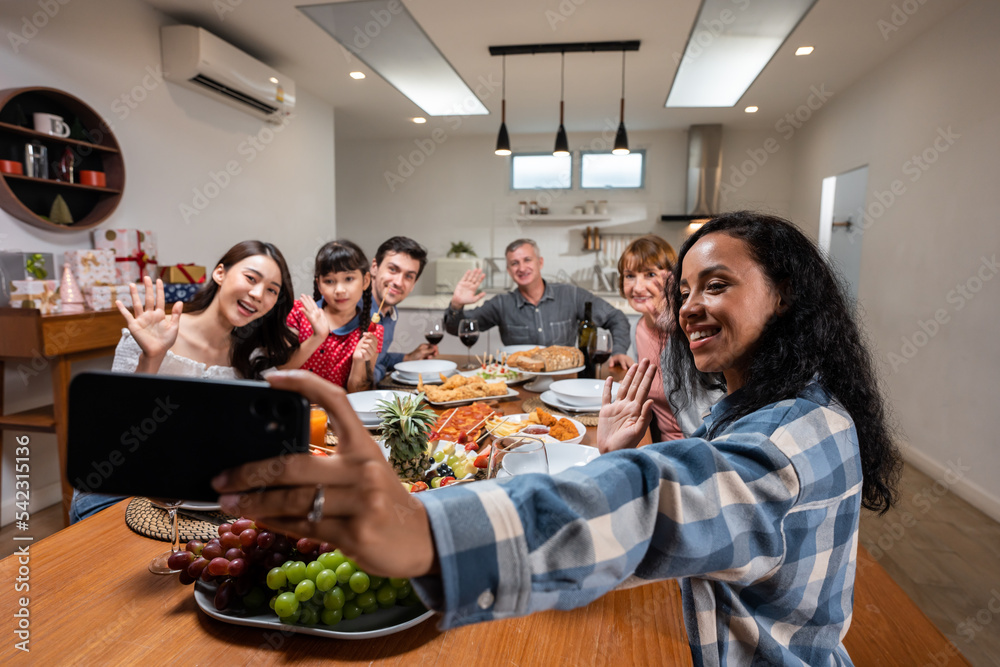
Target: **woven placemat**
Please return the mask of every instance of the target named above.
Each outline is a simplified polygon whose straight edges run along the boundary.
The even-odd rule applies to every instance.
[[[126,522],[129,528],[140,535],[167,542],[172,542],[172,528],[167,511],[154,506],[148,497],[134,497],[126,509]],[[218,536],[217,523],[199,520],[178,514],[178,529],[181,544],[195,539],[206,541]],[[220,523],[237,518],[222,512],[205,512],[206,515],[220,520]]]
[[[598,424],[598,414],[594,413],[578,414],[570,414],[561,412],[543,403],[540,398],[536,397],[527,398],[522,401],[522,410],[526,413],[534,411],[537,408],[541,408],[545,411],[557,416],[562,416],[572,418],[589,427],[596,427]]]

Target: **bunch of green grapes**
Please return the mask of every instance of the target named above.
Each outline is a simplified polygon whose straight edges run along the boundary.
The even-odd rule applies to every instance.
[[[308,563],[301,560],[289,560],[269,570],[266,576],[266,585],[274,594],[270,601],[270,606],[282,622],[315,625],[321,622],[332,627],[344,619],[348,620],[398,604],[410,606],[421,604],[407,579],[386,578],[370,575],[359,569],[354,561],[337,549],[329,552],[322,553]]]

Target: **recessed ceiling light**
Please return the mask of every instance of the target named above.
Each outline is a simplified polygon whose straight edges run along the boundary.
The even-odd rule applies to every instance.
[[[745,3],[742,9],[734,8],[732,0],[704,0],[682,55],[676,53],[674,60],[678,66],[665,106],[670,108],[693,107],[734,107],[817,0],[757,0]]]
[[[749,106],[745,108],[745,112],[748,113],[755,113],[759,110],[757,106]]]
[[[430,116],[452,116],[489,115],[488,111],[474,91],[467,85],[403,4],[398,0],[360,0],[356,1],[299,6],[298,8],[351,53]]]
[[[423,124],[427,122],[427,119],[423,117],[415,117],[411,119],[413,123],[419,124]]]
[[[354,79],[359,80],[366,78],[366,75],[362,72],[358,71],[354,71],[349,74],[350,77]]]
[[[808,55],[812,53],[815,47],[809,46],[804,46],[798,48],[795,52],[796,56]]]
[[[278,79],[274,77],[270,77],[269,81],[276,84],[279,83]]]

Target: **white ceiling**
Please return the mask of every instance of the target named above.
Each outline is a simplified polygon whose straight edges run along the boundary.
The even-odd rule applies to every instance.
[[[474,91],[484,81],[480,96],[492,115],[458,119],[432,118],[422,127],[407,120],[424,112],[349,54],[295,7],[319,2],[305,0],[145,0],[176,21],[200,25],[295,79],[297,86],[331,103],[337,110],[337,132],[360,138],[424,137],[436,126],[455,134],[494,134],[499,126],[501,58],[488,55],[490,45],[641,39],[640,51],[627,55],[625,122],[630,131],[685,128],[693,123],[722,123],[728,128],[769,128],[808,99],[813,87],[835,94],[967,1],[820,0],[733,109],[667,109],[663,106],[676,68],[675,55],[682,54],[700,5],[700,0],[403,0],[408,10]],[[566,55],[566,130],[598,132],[617,125],[621,53],[579,53]],[[559,54],[507,57],[507,125],[515,142],[518,134],[554,131],[558,124]],[[802,44],[816,47],[812,56],[794,57],[793,51]],[[361,69],[369,77],[355,82],[347,73]],[[745,114],[744,106],[760,106],[758,114]],[[752,0],[733,0],[734,12]],[[905,15],[900,6],[916,11]]]

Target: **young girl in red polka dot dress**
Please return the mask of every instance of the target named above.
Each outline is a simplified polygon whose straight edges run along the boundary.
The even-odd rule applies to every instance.
[[[352,392],[374,388],[374,367],[383,342],[383,327],[370,321],[372,293],[369,263],[363,251],[353,242],[341,240],[327,243],[317,252],[314,277],[314,295],[312,299],[303,294],[295,303],[286,320],[288,326],[297,334],[300,346],[283,368],[304,368]]]

